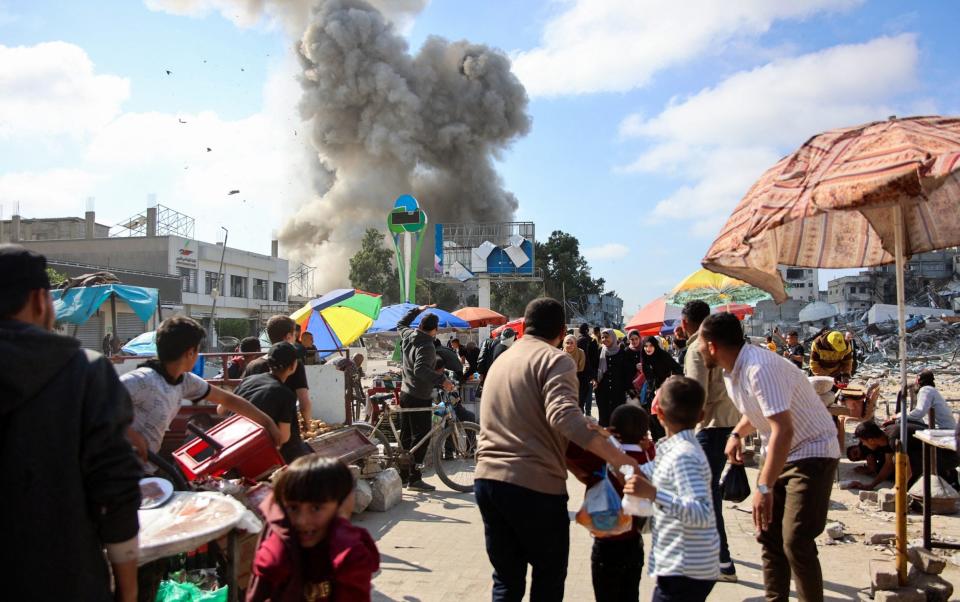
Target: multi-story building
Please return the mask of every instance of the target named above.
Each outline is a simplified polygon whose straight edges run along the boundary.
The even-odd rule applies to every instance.
[[[819,288],[819,270],[817,269],[794,267],[782,265],[778,266],[782,277],[786,285],[786,291],[791,299],[809,302],[817,300]]]
[[[606,293],[601,295],[592,294],[582,297],[579,308],[583,319],[587,324],[604,327],[622,328],[623,322],[623,300],[614,293]]]
[[[0,243],[6,243],[18,241],[53,240],[95,238],[105,238],[109,236],[110,226],[96,223],[94,212],[88,211],[85,218],[73,217],[24,219],[17,215],[13,215],[11,219],[0,221]]]
[[[905,267],[906,275],[912,278],[940,279],[949,278],[953,275],[960,264],[957,259],[960,255],[957,248],[951,248],[913,255],[908,260]],[[871,270],[895,275],[895,264],[882,265]]]
[[[845,276],[829,281],[827,293],[827,302],[835,306],[840,314],[852,312],[864,312],[870,309],[875,303],[895,303],[896,297],[895,283],[893,274],[874,270],[868,270],[854,276]]]
[[[261,254],[197,240],[192,237],[192,219],[178,214],[178,219],[189,219],[190,228],[176,230],[189,236],[175,235],[171,230],[158,226],[158,208],[152,206],[143,214],[125,224],[134,236],[97,237],[97,228],[88,227],[95,220],[92,212],[87,213],[85,238],[25,240],[15,232],[11,232],[14,240],[54,261],[89,265],[91,270],[125,270],[153,274],[177,276],[181,285],[175,311],[196,318],[208,326],[216,295],[216,318],[244,319],[251,322],[250,331],[254,331],[264,315],[290,312],[287,302],[288,262],[278,256],[278,243],[273,241],[270,254]],[[159,211],[172,211],[161,207]]]

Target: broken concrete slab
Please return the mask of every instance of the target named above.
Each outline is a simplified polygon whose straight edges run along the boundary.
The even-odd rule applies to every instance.
[[[899,578],[895,562],[879,560],[870,560],[869,565],[872,589],[876,592],[879,590],[896,590],[899,586]]]
[[[866,536],[866,542],[871,545],[880,545],[893,543],[895,541],[896,537],[895,533],[891,532],[874,532],[876,533],[871,533]]]
[[[845,535],[844,526],[841,522],[832,522],[827,525],[825,530],[830,539],[837,540],[843,539]]]
[[[924,573],[912,567],[908,578],[912,588],[913,586],[925,592],[927,601],[936,602],[949,602],[954,590],[954,586],[940,576]]]
[[[920,547],[912,546],[908,548],[908,558],[913,566],[920,572],[931,575],[938,575],[942,573],[946,566],[946,559],[936,555],[927,549]]]
[[[874,602],[926,602],[927,599],[926,594],[923,590],[908,586],[900,589],[889,591],[876,591],[873,598]]]
[[[861,490],[859,493],[859,500],[862,502],[869,502],[878,503],[878,492],[876,491]]]

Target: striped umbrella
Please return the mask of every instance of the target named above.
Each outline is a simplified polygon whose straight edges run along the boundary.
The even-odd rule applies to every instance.
[[[928,251],[960,245],[960,117],[933,117],[897,119],[829,131],[810,138],[799,150],[781,160],[760,177],[734,211],[701,263],[705,268],[743,280],[770,292],[779,303],[787,298],[778,264],[816,268],[851,268],[896,263],[901,385],[907,387],[904,276],[906,257]],[[897,565],[901,585],[906,585],[906,451],[912,443],[907,435],[907,421],[901,421],[901,447],[896,458],[897,518]]]

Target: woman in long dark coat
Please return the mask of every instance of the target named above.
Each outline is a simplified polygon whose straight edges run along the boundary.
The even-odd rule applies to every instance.
[[[641,404],[651,415],[650,430],[653,440],[657,441],[665,435],[665,431],[657,418],[651,411],[651,406],[657,390],[670,375],[682,375],[683,371],[681,367],[671,355],[660,347],[659,343],[655,337],[647,336],[643,343],[642,368],[645,379],[644,395]]]
[[[610,417],[613,410],[626,402],[627,392],[632,389],[636,371],[635,364],[631,362],[630,356],[622,351],[618,342],[616,334],[612,329],[604,329],[601,334],[601,349],[597,376],[596,397],[599,415],[599,422],[601,426],[608,426]]]

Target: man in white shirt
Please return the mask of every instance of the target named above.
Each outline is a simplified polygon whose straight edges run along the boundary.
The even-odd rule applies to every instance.
[[[741,438],[758,430],[767,453],[753,499],[753,515],[758,540],[761,544],[766,597],[768,601],[785,601],[789,598],[791,574],[794,578],[799,599],[810,602],[823,600],[823,582],[815,538],[825,529],[829,499],[840,450],[833,421],[804,373],[786,359],[754,346],[746,345],[741,324],[732,313],[713,314],[703,322],[699,330],[700,346],[707,367],[723,367],[725,384],[730,397],[742,415],[727,444],[726,452],[731,463],[742,463]]]
[[[917,397],[917,406],[906,414],[910,420],[928,422],[929,413],[932,409],[934,413],[934,423],[927,425],[932,429],[938,429],[953,430],[957,428],[957,423],[947,402],[935,387],[934,372],[929,369],[924,369],[917,375],[916,384],[918,388]],[[891,423],[900,416],[895,413],[886,423]]]

